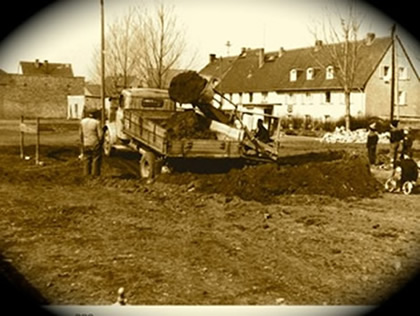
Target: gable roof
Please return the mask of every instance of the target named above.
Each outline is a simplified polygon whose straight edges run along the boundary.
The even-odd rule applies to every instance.
[[[42,62],[38,60],[33,61],[35,62],[21,61],[20,64],[23,75],[47,75],[61,77],[72,77],[74,76],[71,64],[61,63],[51,63],[47,61]]]
[[[225,73],[221,83],[217,88],[220,92],[227,93],[250,92],[284,91],[305,90],[342,89],[340,84],[337,78],[326,80],[326,65],[332,64],[327,58],[327,54],[321,52],[327,47],[321,47],[318,51],[311,47],[297,49],[282,51],[280,55],[279,52],[270,52],[264,54],[264,62],[259,68],[261,49],[249,50],[242,56],[240,55],[236,57],[230,66],[229,70]],[[390,47],[391,43],[391,38],[376,38],[370,45],[366,45],[363,41],[360,41],[359,60],[359,64],[357,69],[353,87],[355,89],[363,89],[372,74]],[[315,74],[312,80],[306,80],[306,69],[311,68],[315,69]],[[296,81],[290,81],[290,71],[296,68],[298,76]],[[201,71],[206,70],[208,76],[208,71],[212,69],[208,65]]]

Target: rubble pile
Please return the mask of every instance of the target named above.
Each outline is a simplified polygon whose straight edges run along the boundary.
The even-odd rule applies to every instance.
[[[324,143],[366,143],[367,139],[368,131],[365,129],[359,129],[352,131],[348,131],[343,127],[336,127],[335,131],[324,134],[320,141]],[[389,133],[386,132],[378,134],[379,138],[378,143],[389,143]]]

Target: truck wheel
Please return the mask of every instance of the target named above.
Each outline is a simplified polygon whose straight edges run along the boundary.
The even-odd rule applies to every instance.
[[[154,153],[150,152],[145,152],[142,156],[140,160],[140,167],[139,169],[141,178],[149,178],[149,179],[153,178],[156,174],[157,165],[156,156]]]
[[[111,156],[113,148],[112,145],[111,141],[111,137],[110,133],[108,129],[106,129],[104,133],[103,149],[104,155],[108,157]]]

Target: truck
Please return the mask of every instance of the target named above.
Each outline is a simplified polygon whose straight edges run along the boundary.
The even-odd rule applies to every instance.
[[[217,139],[202,139],[198,138],[172,139],[168,136],[168,132],[162,123],[167,120],[176,112],[185,111],[170,98],[168,90],[151,88],[130,88],[122,91],[116,103],[112,102],[111,108],[107,114],[107,120],[104,127],[103,153],[107,156],[111,155],[113,151],[125,148],[130,148],[140,153],[139,172],[141,178],[152,178],[159,174],[164,164],[171,166],[188,165],[190,161],[198,159],[221,160],[241,160],[244,156],[244,131],[216,121],[211,122],[210,129],[218,133]]]

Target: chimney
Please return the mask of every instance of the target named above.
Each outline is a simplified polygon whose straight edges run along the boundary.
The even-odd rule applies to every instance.
[[[375,33],[367,33],[366,36],[365,43],[368,47],[369,46],[372,44],[376,37]]]
[[[210,54],[209,57],[209,62],[212,63],[215,61],[216,61],[217,57],[216,59],[216,54]]]
[[[257,52],[258,56],[258,65],[260,69],[264,64],[264,48],[259,48]]]
[[[280,47],[279,51],[278,52],[278,56],[279,58],[282,57],[285,52],[285,51],[284,47]]]
[[[322,40],[316,40],[315,43],[315,49],[314,47],[315,52],[319,51],[322,47],[323,43]]]

